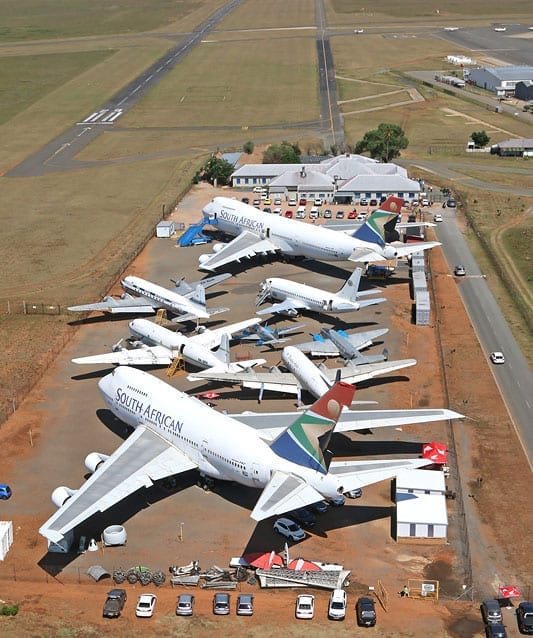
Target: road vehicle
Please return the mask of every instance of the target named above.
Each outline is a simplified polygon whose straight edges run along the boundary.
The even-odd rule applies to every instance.
[[[533,602],[521,602],[518,606],[516,611],[518,627],[521,633],[528,635],[533,635]]]
[[[195,599],[194,595],[188,594],[181,594],[178,598],[176,608],[176,615],[181,616],[192,616],[194,607]]]
[[[297,596],[295,614],[296,618],[301,619],[312,619],[314,615],[314,603],[315,599],[314,595],[306,594],[301,594]]]
[[[367,214],[365,213],[358,213],[356,217],[356,221],[366,221],[367,217]]]
[[[446,205],[450,208],[455,208],[457,204],[456,205],[456,200],[453,198],[449,198],[446,203]]]
[[[250,594],[239,594],[237,600],[236,611],[237,615],[249,616],[253,615],[253,603],[254,597]]]
[[[336,219],[343,219],[344,217],[344,211],[337,211],[336,215]]]
[[[277,197],[274,200],[274,205],[277,206],[281,206],[282,203],[281,198]]]
[[[345,502],[345,496],[343,495],[339,495],[328,499],[329,504],[335,507],[337,507],[344,506]]]
[[[444,220],[442,214],[438,213],[436,213],[433,218],[433,221],[438,223],[439,222],[443,222]]]
[[[306,527],[313,527],[316,523],[316,517],[308,509],[304,508],[300,508],[289,513],[288,516],[301,526]]]
[[[281,215],[282,213],[282,209],[278,207],[273,209],[273,214],[277,215]]]
[[[103,609],[103,617],[110,618],[115,618],[119,617],[124,607],[127,597],[126,591],[123,589],[112,589],[107,592],[107,597]]]
[[[456,265],[455,269],[454,270],[454,274],[457,276],[465,276],[466,274],[466,270],[464,266],[462,265]]]
[[[356,604],[356,613],[358,625],[368,627],[375,626],[376,622],[376,617],[375,604],[373,599],[366,597],[360,597]]]
[[[430,201],[426,198],[425,198],[421,200],[421,206],[424,207],[429,207],[430,205]]]
[[[249,204],[249,198],[247,197],[242,197],[241,200],[244,203]]]
[[[356,488],[358,489],[351,490],[345,493],[348,498],[355,499],[362,497],[363,492],[361,488]]]
[[[230,594],[223,592],[218,592],[214,594],[213,601],[213,613],[216,615],[228,615],[230,612]]]
[[[296,206],[297,204],[297,200],[294,198],[290,198],[288,202],[288,205],[291,206]]]
[[[500,623],[496,623],[494,624],[490,624],[485,627],[485,634],[486,638],[507,638],[507,633],[504,625]]]
[[[493,364],[504,364],[505,362],[505,358],[503,353],[498,351],[490,353],[490,358]]]
[[[319,501],[315,503],[314,503],[309,506],[311,510],[319,514],[323,514],[327,512],[329,508],[328,504],[324,501]]]
[[[360,199],[359,204],[361,206],[366,206],[368,205],[368,201],[366,197],[365,199],[364,197]]]
[[[328,618],[335,620],[342,620],[345,618],[347,605],[347,597],[346,592],[342,589],[334,589],[331,594],[329,602],[328,611]]]
[[[254,199],[253,202],[253,206],[258,207],[260,206],[261,202],[261,200],[259,199]]]
[[[315,198],[314,201],[314,205],[317,206],[322,206],[323,202],[321,198]]]
[[[291,210],[287,210],[284,216],[287,218],[292,219],[293,217],[293,212]]]
[[[152,594],[139,594],[136,610],[136,617],[152,617],[153,615],[157,600],[156,596]]]
[[[282,517],[276,520],[273,526],[274,531],[294,541],[299,541],[305,539],[306,535],[303,529],[295,522],[290,519]]]
[[[323,215],[324,218],[327,219],[328,219],[332,218],[332,211],[329,209],[325,209]]]
[[[312,208],[310,212],[309,217],[311,219],[318,219],[319,215],[318,209]]]
[[[502,615],[500,606],[498,601],[494,599],[489,600],[485,600],[481,603],[480,608],[481,613],[483,619],[486,624],[498,623],[502,623]]]
[[[347,218],[353,220],[357,218],[357,212],[354,210],[349,212]]]
[[[369,204],[370,207],[377,207],[378,205],[378,200],[374,198],[375,199],[370,199]]]
[[[305,206],[307,203],[307,199],[303,197],[301,199],[300,197],[299,204],[301,206]]]
[[[5,500],[9,499],[12,495],[12,491],[9,485],[8,485],[4,483],[0,483],[0,499]]]

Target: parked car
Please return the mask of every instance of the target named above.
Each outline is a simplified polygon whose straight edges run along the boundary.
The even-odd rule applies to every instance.
[[[335,497],[328,499],[329,500],[329,504],[335,507],[339,507],[344,505],[345,503],[345,498],[342,494]]]
[[[344,620],[346,613],[347,601],[347,597],[346,592],[342,589],[334,589],[331,594],[329,602],[328,611],[328,618],[335,620]]]
[[[451,208],[455,208],[457,204],[456,205],[456,200],[453,198],[449,198],[446,203],[447,206]]]
[[[277,197],[274,200],[274,205],[277,206],[281,206],[282,203],[281,198]]]
[[[369,204],[370,207],[377,207],[378,205],[378,200],[374,198],[372,199],[370,199]]]
[[[12,495],[12,491],[9,485],[8,485],[4,483],[0,483],[0,499],[5,500],[9,499]]]
[[[259,186],[255,186],[253,189],[253,192],[256,193],[262,193],[263,191],[263,187]]]
[[[272,212],[270,207],[265,207],[264,209],[263,207],[263,212],[267,213],[271,213]]]
[[[490,353],[490,358],[493,364],[504,364],[505,362],[505,358],[503,353],[498,351]]]
[[[428,207],[430,206],[430,202],[427,198],[423,198],[421,201],[421,206],[424,207]]]
[[[253,601],[254,597],[250,594],[239,594],[237,600],[236,611],[237,615],[242,615],[249,616],[253,615]]]
[[[327,512],[329,508],[328,504],[324,501],[323,500],[312,504],[309,507],[311,510],[319,514],[323,514]]]
[[[195,599],[194,595],[188,594],[180,594],[177,601],[176,610],[176,615],[181,616],[192,616],[194,607]]]
[[[457,276],[465,276],[466,274],[466,270],[464,266],[462,265],[456,265],[455,269],[454,270],[454,274]]]
[[[248,204],[249,204],[249,200],[250,201],[248,197],[242,197],[241,200],[243,203]]]
[[[123,610],[127,597],[126,591],[123,589],[112,589],[107,592],[107,597],[103,607],[103,617],[110,618],[118,618]]]
[[[481,614],[483,619],[486,624],[498,623],[502,623],[502,615],[500,606],[498,601],[494,599],[489,600],[485,600],[481,603],[480,608]]]
[[[301,594],[297,596],[295,614],[296,618],[301,619],[312,619],[314,615],[314,602],[315,598],[314,595],[308,594]]]
[[[270,198],[268,196],[264,198],[263,199],[263,204],[268,205],[270,205],[272,203]]]
[[[362,489],[360,488],[356,488],[345,493],[345,494],[348,498],[355,499],[362,497],[363,493]]]
[[[442,214],[438,213],[436,213],[435,215],[434,213],[433,221],[438,223],[439,222],[443,222],[443,218]]]
[[[368,205],[368,201],[367,198],[364,197],[360,199],[359,204],[362,206],[366,206]]]
[[[305,218],[306,216],[306,210],[304,206],[300,206],[302,207],[299,207],[296,213],[296,218],[301,219]]]
[[[376,617],[375,604],[373,599],[366,597],[360,597],[356,604],[356,613],[358,625],[368,627],[375,626],[376,622]]]
[[[299,205],[301,206],[305,206],[307,203],[307,199],[305,197],[301,197],[299,201]]]
[[[533,602],[521,602],[518,606],[516,612],[517,617],[517,621],[519,629],[522,634],[531,635],[533,634]]]
[[[228,615],[230,612],[230,594],[223,592],[218,592],[214,594],[213,601],[213,613],[216,615]]]
[[[367,214],[365,213],[360,213],[356,216],[356,220],[359,221],[366,221],[367,217]]]
[[[277,215],[281,215],[282,213],[282,209],[278,207],[273,209],[273,214]]]
[[[336,219],[343,219],[344,217],[344,211],[340,211],[339,209],[336,214]]]
[[[157,598],[155,595],[151,594],[139,594],[136,610],[136,617],[152,617],[155,609]]]
[[[285,213],[285,217],[288,218],[293,218],[293,212],[291,210],[287,210]]]
[[[486,625],[485,630],[485,634],[486,638],[507,638],[507,633],[504,625],[500,623]]]
[[[294,541],[298,541],[303,540],[306,536],[305,532],[298,524],[291,520],[283,517],[276,520],[273,526],[274,531]]]
[[[357,218],[357,212],[354,210],[349,212],[347,218],[353,220]]]
[[[315,198],[314,201],[314,205],[317,206],[322,206],[323,202],[321,198]]]
[[[318,209],[312,208],[310,212],[309,217],[311,219],[318,219],[319,215]]]
[[[289,517],[302,526],[307,527],[313,527],[316,523],[316,518],[307,508],[301,508],[290,512]]]
[[[323,217],[327,219],[332,218],[332,211],[329,209],[325,209],[323,215]]]
[[[291,206],[296,206],[297,204],[297,200],[294,198],[290,198],[288,202],[288,205]]]
[[[259,199],[254,199],[253,202],[253,206],[258,207],[260,206],[261,202],[261,200]]]

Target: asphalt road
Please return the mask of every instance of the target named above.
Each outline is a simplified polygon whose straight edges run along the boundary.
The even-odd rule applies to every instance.
[[[456,278],[460,293],[482,348],[488,357],[492,351],[503,351],[506,360],[504,365],[493,365],[492,370],[508,409],[531,467],[533,456],[533,423],[531,417],[533,413],[533,377],[526,360],[517,344],[484,276],[471,253],[463,235],[456,224],[456,209],[438,209],[443,215],[445,221],[436,227],[437,239],[443,243],[442,248],[452,272],[455,265],[461,264],[465,266],[467,274],[464,278]],[[504,445],[504,441],[495,441],[494,445]]]

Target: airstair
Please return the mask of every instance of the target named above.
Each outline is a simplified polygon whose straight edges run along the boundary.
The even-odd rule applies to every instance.
[[[182,356],[178,354],[178,356],[174,358],[172,362],[168,368],[166,372],[166,377],[172,377],[178,374],[185,374],[185,362]]]
[[[260,284],[260,289],[255,301],[255,303],[256,307],[257,307],[263,303],[268,297],[270,293],[270,284],[268,283],[264,283],[264,282]]]
[[[340,568],[334,569],[327,569],[318,571],[296,570],[284,568],[275,568],[271,569],[256,569],[256,577],[259,579],[261,588],[298,587],[314,587],[333,590],[339,588],[343,588],[349,577],[351,571]]]
[[[178,241],[178,245],[181,247],[185,247],[193,245],[200,243],[207,243],[212,241],[211,237],[202,233],[203,229],[207,222],[203,219],[203,220],[194,224],[189,225],[188,229],[182,234]]]

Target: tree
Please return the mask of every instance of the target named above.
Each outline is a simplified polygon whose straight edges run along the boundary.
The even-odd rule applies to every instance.
[[[254,144],[252,141],[248,141],[243,144],[243,152],[250,155],[251,154],[253,153],[254,149]]]
[[[272,145],[267,148],[263,155],[263,164],[286,163],[299,163],[301,153],[299,147],[295,144],[291,144],[284,140],[280,145]]]
[[[408,140],[405,136],[404,132],[399,125],[388,123],[380,123],[377,128],[366,132],[363,138],[355,145],[354,152],[358,154],[368,151],[372,158],[387,162],[396,157],[400,157],[400,151],[408,146]]]
[[[213,155],[205,164],[202,173],[202,178],[212,183],[216,182],[220,185],[226,185],[228,182],[231,175],[234,171],[234,166],[226,160],[220,159]]]
[[[487,146],[490,140],[490,138],[484,130],[480,131],[471,133],[471,138],[474,143],[476,148],[483,148]]]

